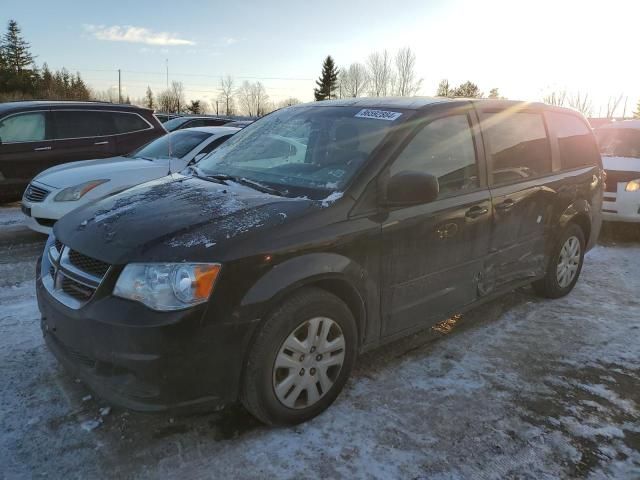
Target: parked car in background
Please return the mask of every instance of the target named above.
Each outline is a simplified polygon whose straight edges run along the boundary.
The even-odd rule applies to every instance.
[[[160,112],[156,112],[155,114],[154,112],[155,117],[162,123],[164,123],[168,121],[169,120],[180,117],[180,115],[176,114],[164,113]]]
[[[205,126],[222,126],[232,121],[232,119],[215,116],[201,115],[190,115],[188,116],[182,116],[169,120],[163,124],[167,131],[173,131],[181,129]]]
[[[0,103],[0,202],[18,200],[31,179],[44,170],[55,165],[90,158],[104,158],[127,153],[167,133],[150,110],[133,106],[93,102],[31,101]]]
[[[255,120],[239,120],[235,121],[232,121],[226,125],[231,127],[244,128],[249,125],[253,123]]]
[[[424,328],[529,283],[539,295],[556,299],[570,293],[579,278],[585,253],[593,246],[600,231],[603,182],[601,160],[593,134],[584,117],[573,110],[511,101],[404,98],[361,98],[294,106],[276,111],[241,131],[183,175],[165,177],[77,209],[59,220],[45,246],[36,283],[45,342],[67,368],[109,402],[134,409],[154,411],[240,401],[258,418],[269,424],[296,424],[318,415],[336,399],[346,382],[358,354]]]
[[[603,218],[609,221],[640,222],[640,119],[610,123],[595,130],[602,156],[603,165],[607,175],[606,182],[606,189],[603,206]]]
[[[161,137],[125,156],[120,156],[107,159],[82,161],[56,166],[44,171],[35,178],[26,189],[22,202],[22,210],[26,217],[26,225],[33,230],[48,234],[56,221],[69,212],[78,207],[94,200],[115,194],[133,186],[182,170],[187,166],[196,162],[223,143],[240,129],[225,127],[201,127],[173,132]]]

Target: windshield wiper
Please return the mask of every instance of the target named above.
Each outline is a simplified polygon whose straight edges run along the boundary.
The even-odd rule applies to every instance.
[[[225,174],[215,174],[206,176],[224,182],[231,181],[251,188],[258,191],[278,196],[286,196],[285,192],[279,190],[262,184],[258,182],[242,177],[229,175]]]
[[[222,179],[216,178],[212,176],[204,174],[199,168],[193,165],[191,165],[186,168],[192,175],[200,179],[208,181],[225,185],[229,185]]]

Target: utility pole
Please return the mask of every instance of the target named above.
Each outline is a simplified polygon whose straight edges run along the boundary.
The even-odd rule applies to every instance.
[[[218,104],[218,100],[216,100],[216,115],[219,115]]]
[[[119,104],[122,103],[121,86],[121,71],[122,70],[118,69],[118,102]]]

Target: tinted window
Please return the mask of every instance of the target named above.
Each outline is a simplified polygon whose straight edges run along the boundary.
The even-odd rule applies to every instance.
[[[199,153],[209,153],[214,150],[223,143],[231,137],[231,134],[227,135],[225,135],[218,138],[210,143],[202,149]]]
[[[46,135],[45,120],[46,116],[44,112],[34,112],[15,115],[11,116],[0,121],[0,140],[5,143],[20,142],[41,141],[46,139]]]
[[[640,130],[628,128],[604,128],[596,131],[596,135],[600,149],[602,156],[609,156],[635,158],[640,158]]]
[[[552,166],[550,148],[542,116],[541,114],[503,111],[494,113],[483,113],[482,118],[483,133],[487,142],[492,167],[493,183],[497,184],[514,182],[552,172]]]
[[[569,169],[589,165],[594,165],[598,164],[599,155],[595,141],[590,129],[583,121],[574,115],[551,112],[546,112],[547,120],[549,127],[557,136],[562,169]]]
[[[454,115],[433,121],[421,129],[410,142],[392,165],[390,171],[391,175],[404,171],[417,171],[424,172],[437,176],[440,186],[440,195],[444,196],[477,187],[477,171],[475,149],[469,122],[467,115]]]
[[[112,113],[115,123],[117,133],[126,133],[138,131],[150,128],[148,123],[144,120],[137,114],[129,113]]]
[[[152,159],[165,158],[181,158],[183,157],[211,135],[210,133],[193,131],[187,131],[182,130],[170,133],[151,142],[130,154],[131,157]]]
[[[186,118],[177,117],[169,120],[164,123],[164,126],[166,130],[171,131],[175,130],[179,128],[185,123],[189,121],[189,120],[190,119]]]
[[[114,125],[108,112],[88,111],[65,111],[62,110],[53,112],[56,139],[64,139],[83,138],[114,134]]]

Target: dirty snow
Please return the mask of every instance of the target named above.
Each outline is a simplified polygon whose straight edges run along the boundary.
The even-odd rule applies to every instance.
[[[640,242],[609,242],[590,253],[581,279],[572,295],[556,301],[538,299],[527,288],[360,358],[347,389],[326,413],[306,424],[292,428],[263,428],[240,407],[230,407],[224,411],[183,417],[172,415],[144,415],[109,407],[96,397],[83,401],[91,392],[60,368],[42,343],[34,294],[33,263],[43,239],[29,236],[24,245],[12,245],[0,228],[0,261],[15,268],[5,270],[0,290],[0,461],[4,478],[63,477],[80,478],[347,478],[494,479],[502,478],[547,479],[557,478],[640,479]]]
[[[322,207],[327,207],[333,203],[334,202],[338,200],[343,197],[343,192],[338,191],[334,191],[328,196],[322,200]]]

